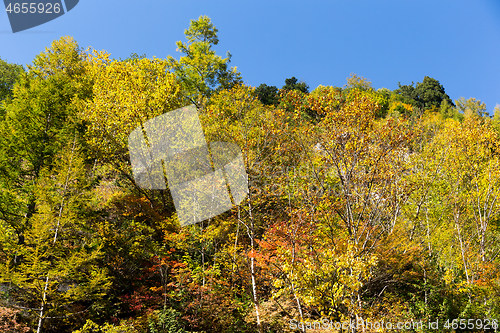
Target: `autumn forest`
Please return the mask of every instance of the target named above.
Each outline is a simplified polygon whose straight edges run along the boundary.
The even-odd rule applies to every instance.
[[[61,37],[25,67],[0,59],[0,332],[73,333],[302,332],[394,332],[386,323],[424,323],[398,331],[421,332],[496,332],[500,313],[500,105],[491,117],[480,99],[462,97],[453,101],[435,77],[414,78],[418,83],[399,83],[397,89],[374,89],[368,79],[353,73],[342,87],[320,85],[314,89],[294,77],[283,78],[284,86],[248,86],[235,67],[230,67],[231,55],[219,56],[213,49],[219,42],[214,22],[202,15],[185,30],[186,42],[176,42],[181,56],[162,59],[135,54],[126,59],[115,59],[107,52],[79,46],[72,37]],[[128,146],[129,133],[151,119],[187,105],[195,105],[207,141],[233,142],[241,148],[249,191],[245,199],[230,210],[199,223],[181,226],[170,190],[142,188],[133,175]],[[383,323],[380,327],[339,325],[346,322]]]

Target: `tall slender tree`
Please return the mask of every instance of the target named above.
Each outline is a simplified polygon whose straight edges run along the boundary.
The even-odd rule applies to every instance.
[[[200,16],[198,20],[192,20],[190,26],[185,32],[187,43],[180,41],[176,42],[177,50],[184,54],[178,61],[169,55],[168,61],[171,68],[188,92],[187,98],[192,103],[199,107],[212,95],[214,91],[230,88],[242,82],[241,76],[235,67],[228,68],[231,59],[231,55],[228,51],[225,59],[218,55],[212,48],[220,42],[217,35],[218,31],[208,16]]]

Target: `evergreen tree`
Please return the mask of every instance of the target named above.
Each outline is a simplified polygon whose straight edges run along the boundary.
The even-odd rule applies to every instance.
[[[282,88],[283,90],[287,90],[291,91],[292,90],[296,90],[300,91],[304,93],[308,93],[309,91],[309,87],[306,83],[301,81],[299,83],[298,80],[294,77],[290,78],[285,79],[285,84]]]
[[[415,88],[413,81],[411,85],[402,85],[398,82],[398,89],[394,92],[400,96],[401,101],[405,103],[411,104],[425,110],[433,108],[440,108],[442,100],[446,100],[449,105],[454,106],[453,102],[449,96],[445,93],[445,89],[437,80],[427,76],[425,76],[422,83],[417,82]]]
[[[265,105],[275,105],[279,104],[278,88],[275,86],[268,86],[265,84],[260,84],[255,90],[255,92],[260,102]]]

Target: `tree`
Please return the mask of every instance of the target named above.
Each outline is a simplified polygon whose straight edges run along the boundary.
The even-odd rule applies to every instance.
[[[466,117],[474,116],[483,117],[488,114],[486,104],[481,102],[480,100],[476,100],[476,98],[470,98],[466,100],[464,97],[460,97],[459,99],[455,101],[457,109]]]
[[[493,127],[496,131],[500,133],[500,104],[497,104],[494,109],[494,114],[492,120]]]
[[[289,297],[296,306],[300,319],[306,316],[305,309],[313,309],[322,315],[337,321],[366,318],[365,286],[370,282],[377,264],[377,249],[391,233],[397,234],[399,212],[409,193],[409,186],[402,178],[406,165],[405,156],[413,135],[407,120],[379,119],[383,97],[374,92],[351,89],[344,96],[338,88],[322,87],[316,89],[304,99],[287,95],[280,108],[275,109],[271,130],[277,163],[276,169],[281,168],[283,172],[270,173],[271,182],[265,189],[272,193],[277,206],[282,213],[273,218],[274,223],[267,230],[262,244],[264,254],[274,275],[273,285],[276,297]],[[301,109],[306,107],[323,116],[314,127],[304,121]]]
[[[415,90],[414,83],[413,81],[411,85],[403,85],[402,86],[400,82],[398,82],[398,89],[394,90],[394,92],[393,92],[396,96],[398,100],[404,103],[415,105],[417,105],[417,99],[418,99],[416,91]]]
[[[99,160],[99,164],[111,167],[114,173],[126,183],[135,188],[135,195],[144,196],[158,214],[172,212],[173,204],[165,190],[158,191],[145,190],[138,186],[132,174],[128,146],[128,139],[131,132],[136,128],[144,125],[150,119],[183,106],[185,101],[185,92],[176,80],[175,75],[167,71],[168,65],[167,60],[142,58],[131,61],[124,61],[110,60],[108,53],[102,52],[91,55],[88,64],[88,75],[93,81],[93,96],[80,104],[80,115],[85,122],[86,128],[84,137],[93,159]]]
[[[30,310],[33,326],[37,326],[37,333],[42,331],[48,321],[69,318],[83,311],[88,311],[104,294],[109,285],[106,270],[96,265],[101,255],[101,240],[96,238],[94,218],[96,215],[92,208],[93,197],[90,185],[93,180],[89,169],[85,168],[83,160],[74,139],[72,146],[66,147],[59,153],[53,166],[41,170],[35,189],[35,200],[37,209],[32,218],[30,227],[25,231],[23,245],[16,241],[14,228],[5,228],[3,233],[10,234],[12,239],[2,237],[0,243],[8,259],[2,266],[0,280],[9,283],[8,291],[14,303]]]
[[[433,108],[439,108],[443,100],[446,100],[448,104],[454,106],[453,102],[445,92],[444,87],[437,80],[427,76],[425,76],[422,83],[417,82],[415,88],[413,81],[411,85],[402,85],[398,82],[398,89],[394,91],[397,95],[401,96],[402,102],[412,104],[425,110]]]
[[[12,96],[13,88],[14,84],[18,78],[24,71],[23,66],[15,64],[10,64],[0,58],[0,107],[2,102],[7,98]]]
[[[347,78],[347,83],[344,88],[352,88],[357,87],[363,90],[366,90],[373,89],[372,84],[372,82],[365,78],[354,73],[350,73],[350,77]]]
[[[211,141],[224,141],[235,142],[242,150],[245,168],[250,175],[248,180],[249,184],[253,183],[251,175],[257,173],[260,165],[259,157],[263,158],[260,153],[268,142],[265,139],[264,123],[267,121],[265,112],[255,96],[253,88],[241,84],[229,90],[222,91],[214,96],[213,102],[201,120],[206,123],[207,139]],[[255,311],[256,321],[259,332],[263,332],[263,318],[261,317],[259,288],[258,263],[255,255],[258,247],[257,238],[260,233],[258,222],[263,218],[258,213],[256,206],[261,198],[254,196],[255,189],[250,185],[248,196],[237,208],[237,228],[243,227],[248,237],[248,243],[247,248],[244,252],[248,260],[251,285],[251,293]]]
[[[218,44],[219,40],[217,36],[218,31],[208,16],[200,16],[198,20],[192,20],[189,29],[185,30],[187,44],[180,41],[176,43],[178,50],[184,54],[178,61],[169,55],[168,62],[172,71],[182,83],[188,93],[187,96],[188,100],[199,107],[203,105],[203,99],[208,99],[212,95],[214,91],[230,88],[237,84],[242,82],[241,76],[235,67],[228,68],[231,59],[231,55],[228,51],[225,59],[215,53],[212,47]]]
[[[31,311],[32,326],[42,329],[49,313],[58,314],[65,318],[71,313],[81,311],[85,303],[95,298],[105,273],[89,269],[95,262],[99,246],[93,238],[86,214],[92,215],[92,210],[87,204],[90,178],[84,156],[77,150],[81,128],[76,115],[79,100],[88,96],[89,90],[84,74],[84,52],[72,38],[64,37],[53,42],[51,47],[36,57],[26,73],[22,73],[14,87],[12,98],[6,104],[5,118],[0,124],[0,132],[5,133],[0,139],[0,243],[2,262],[0,277],[3,283],[9,283],[8,294],[11,298],[11,304],[21,306]]]
[[[453,106],[449,104],[447,100],[443,100],[440,107],[439,112],[444,120],[445,119],[451,118],[457,120],[461,120],[463,119],[463,115],[459,113],[459,112],[456,107],[453,107]]]
[[[372,273],[371,267],[376,264],[376,248],[396,229],[399,213],[409,194],[409,185],[402,177],[407,163],[405,158],[414,134],[407,120],[395,120],[390,118],[377,121],[377,115],[380,111],[381,104],[369,94],[353,88],[346,97],[346,102],[339,112],[333,110],[328,112],[321,124],[316,138],[325,151],[319,152],[312,161],[316,161],[316,185],[326,193],[318,198],[316,215],[323,225],[325,247],[332,251],[321,251],[325,256],[320,280],[325,282],[316,292],[326,291],[331,287],[330,297],[325,305],[330,310],[341,304],[346,307],[345,316],[352,319],[356,316],[363,316],[362,285],[368,281]],[[334,257],[339,258],[331,268],[326,262]],[[336,277],[328,280],[329,272],[338,272]]]
[[[437,80],[427,76],[425,76],[422,83],[417,83],[415,90],[417,97],[417,101],[426,109],[433,107],[439,108],[443,100],[446,100],[449,104],[455,106],[450,98],[445,92],[444,87]]]
[[[99,205],[105,212],[104,216],[99,222],[98,235],[105,240],[106,257],[101,264],[109,268],[114,281],[109,302],[120,306],[106,308],[106,317],[131,316],[142,316],[168,301],[167,294],[172,287],[167,286],[175,279],[171,262],[179,258],[166,259],[168,251],[167,244],[171,245],[173,252],[181,242],[166,241],[167,235],[175,239],[179,231],[179,223],[175,216],[175,207],[168,188],[161,190],[143,189],[136,181],[131,168],[128,141],[130,133],[137,128],[141,128],[149,120],[184,106],[186,101],[183,88],[176,79],[174,74],[167,71],[168,65],[166,60],[158,59],[140,58],[127,61],[112,60],[106,52],[95,52],[90,55],[87,65],[88,77],[93,83],[91,97],[79,104],[80,115],[85,125],[84,141],[90,157],[95,163],[96,173],[105,180],[100,187],[103,199]],[[188,287],[179,282],[179,290]],[[183,252],[178,255],[182,258]]]
[[[21,75],[14,89],[12,100],[7,103],[5,118],[0,124],[0,132],[6,133],[0,137],[0,214],[0,219],[15,230],[19,245],[24,243],[24,231],[31,227],[31,218],[37,209],[34,192],[41,170],[51,165],[54,157],[74,136],[74,131],[78,127],[75,120],[77,95],[85,97],[88,91],[85,81],[76,79],[83,73],[83,52],[72,38],[64,37],[52,43],[52,47],[36,57],[28,72]]]
[[[309,91],[309,87],[306,83],[302,81],[298,82],[298,80],[294,77],[290,78],[285,79],[285,85],[281,88],[284,90],[293,91],[291,90],[296,90],[307,94]]]
[[[279,104],[278,88],[275,86],[268,86],[265,84],[260,84],[255,90],[255,92],[260,102],[265,105],[273,105],[275,106]]]
[[[461,122],[448,118],[440,129],[414,158],[413,172],[408,177],[413,178],[416,190],[412,196],[413,205],[408,207],[411,235],[426,248],[428,259],[434,261],[437,270],[442,272],[442,281],[449,295],[446,301],[456,302],[453,314],[464,313],[470,316],[491,316],[498,307],[497,300],[488,300],[488,295],[497,293],[496,280],[499,274],[498,254],[498,220],[500,216],[500,164],[498,146],[498,135],[489,123],[475,117],[470,117]]]

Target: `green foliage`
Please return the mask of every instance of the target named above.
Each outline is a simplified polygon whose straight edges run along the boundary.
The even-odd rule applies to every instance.
[[[399,100],[405,103],[414,105],[425,110],[433,108],[439,108],[444,99],[449,105],[454,106],[453,102],[445,92],[444,87],[437,80],[427,76],[425,76],[422,83],[417,82],[415,88],[413,81],[411,85],[402,85],[398,82],[398,89],[394,92],[399,96]]]
[[[122,325],[116,326],[109,324],[105,324],[101,326],[95,323],[91,320],[88,320],[82,328],[83,329],[73,331],[72,333],[140,333],[134,327],[126,324]]]
[[[449,118],[461,121],[462,119],[463,121],[463,114],[460,114],[458,109],[449,104],[448,100],[443,100],[439,109],[439,112],[443,119],[447,119]]]
[[[454,106],[454,105],[449,96],[445,92],[444,87],[437,80],[427,76],[425,76],[422,83],[417,83],[415,90],[418,102],[424,109],[428,109],[432,107],[439,107],[442,101],[445,100],[450,104]]]
[[[51,48],[37,56],[29,68],[29,72],[20,77],[13,93],[13,100],[6,105],[5,121],[1,124],[3,133],[12,133],[4,138],[0,146],[3,151],[4,156],[21,156],[27,166],[22,168],[27,172],[36,177],[42,166],[46,165],[54,153],[60,149],[60,145],[65,141],[60,139],[75,127],[74,119],[76,110],[75,105],[77,97],[85,97],[88,93],[87,87],[78,78],[83,72],[83,54],[74,40],[70,38],[63,38],[54,42]]]
[[[368,90],[373,89],[371,81],[361,76],[361,77],[354,73],[350,73],[350,77],[347,78],[347,82],[344,88],[348,89],[353,88],[357,88],[363,90]]]
[[[285,90],[290,90],[288,91],[296,90],[307,94],[309,91],[309,86],[304,82],[298,82],[298,80],[294,77],[290,78],[285,79],[285,85],[280,89]]]
[[[493,127],[496,131],[500,133],[500,105],[498,104],[497,104],[494,109],[494,114],[492,119],[492,123]]]
[[[217,36],[218,31],[211,21],[207,16],[200,16],[198,20],[192,20],[190,26],[185,32],[187,43],[180,41],[176,43],[178,51],[184,54],[178,61],[169,55],[168,62],[171,69],[183,85],[184,89],[188,92],[187,96],[190,102],[199,106],[203,104],[203,100],[209,98],[216,90],[228,89],[242,82],[241,75],[237,72],[236,67],[228,67],[232,55],[228,51],[225,59],[215,53],[212,47],[218,44],[219,40]]]
[[[177,44],[184,56],[178,60],[149,58],[135,54],[124,60],[112,60],[107,52],[83,51],[71,37],[63,37],[35,59],[27,72],[0,60],[4,98],[0,129],[0,330],[11,332],[37,330],[47,333],[190,332],[288,332],[290,320],[309,321],[323,317],[336,321],[357,320],[396,322],[456,318],[500,318],[500,149],[500,109],[497,105],[492,120],[485,116],[486,106],[475,98],[456,100],[456,108],[438,81],[426,76],[421,84],[374,90],[368,80],[352,73],[345,87],[319,86],[310,93],[307,84],[289,77],[282,90],[263,84],[256,88],[240,84],[242,77],[211,49],[218,43],[217,30],[208,17],[201,16],[186,31],[187,42]],[[192,102],[197,103],[206,140],[234,142],[241,148],[249,187],[248,196],[239,206],[201,223],[180,228],[169,191],[142,189],[134,182],[128,152],[128,134],[148,120]]]
[[[57,317],[65,318],[98,300],[104,296],[109,284],[106,274],[106,269],[95,266],[102,254],[100,240],[95,238],[96,234],[92,219],[92,196],[89,190],[91,178],[85,168],[74,144],[73,147],[64,147],[62,154],[57,156],[56,162],[50,170],[46,168],[42,169],[34,190],[34,201],[37,208],[31,219],[29,226],[25,228],[22,242],[16,241],[15,230],[4,225],[4,233],[0,241],[7,259],[1,266],[0,281],[9,283],[9,294],[15,302],[19,303],[32,310],[30,314],[34,322],[40,321],[43,325],[46,318]]]
[[[416,105],[418,104],[417,100],[417,96],[413,81],[411,85],[401,85],[399,81],[398,83],[398,89],[394,90],[393,94],[396,95],[392,98],[394,99],[408,104]]]
[[[131,62],[132,62],[143,59],[147,58],[146,54],[139,55],[136,53],[132,53],[129,57],[123,60],[122,61],[120,57],[120,61]]]
[[[180,314],[173,309],[169,308],[165,308],[161,311],[158,311],[153,315],[149,318],[149,328],[151,333],[187,333],[181,326],[178,321]]]
[[[92,216],[90,187],[93,180],[78,148],[79,126],[76,117],[76,105],[80,97],[89,96],[86,82],[77,79],[84,73],[84,54],[73,39],[65,37],[53,42],[52,47],[36,57],[26,74],[22,74],[14,88],[13,98],[7,103],[5,119],[0,125],[2,133],[0,148],[0,181],[1,192],[0,217],[2,260],[0,278],[3,283],[8,283],[9,302],[20,304],[29,310],[29,317],[33,327],[50,327],[51,323],[45,322],[47,317],[69,318],[73,312],[78,312],[103,296],[102,291],[107,288],[106,269],[96,269],[94,265],[100,254],[100,246],[90,222]]]
[[[268,86],[265,84],[260,84],[255,90],[255,92],[260,102],[265,105],[272,105],[277,106],[279,103],[278,88],[275,86]]]
[[[486,108],[486,104],[481,102],[481,101],[474,98],[470,98],[466,100],[464,97],[460,97],[459,99],[455,101],[456,106],[458,111],[462,113],[464,117],[476,116],[479,117],[484,117],[488,115],[488,113]]]
[[[23,66],[15,64],[11,64],[1,59],[0,60],[0,108],[1,110],[2,103],[5,99],[12,96],[12,93],[14,84],[18,78],[24,71]]]

